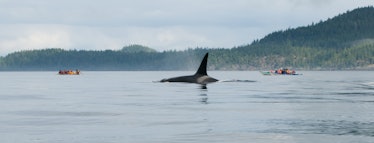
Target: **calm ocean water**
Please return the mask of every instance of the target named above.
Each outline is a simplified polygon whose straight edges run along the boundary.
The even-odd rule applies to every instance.
[[[242,71],[210,71],[208,75],[227,82],[221,82],[210,84],[205,88],[197,84],[175,83],[160,83],[155,81],[170,77],[193,74],[195,71],[175,72],[88,72],[82,71],[82,75],[76,76],[57,75],[57,72],[0,72],[0,138],[2,143],[142,143],[194,142],[235,143],[301,143],[334,142],[346,143],[357,142],[364,143],[374,142],[374,71],[342,71],[328,72],[300,71],[304,75],[294,76],[264,76],[255,71],[248,72]]]

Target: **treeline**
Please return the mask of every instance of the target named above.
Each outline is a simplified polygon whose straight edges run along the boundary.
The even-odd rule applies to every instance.
[[[273,50],[271,53],[266,51],[273,48],[254,47],[248,46],[247,51],[242,48],[245,46],[231,49],[215,49],[199,48],[182,51],[149,52],[127,53],[109,50],[101,51],[82,51],[74,50],[52,49],[25,51],[12,53],[1,59],[1,70],[51,70],[70,69],[93,70],[195,70],[198,66],[202,57],[206,52],[210,52],[208,64],[210,70],[264,70],[284,67],[302,70],[343,70],[366,69],[373,69],[374,59],[374,41],[357,44],[349,48],[335,49],[334,48],[322,49],[306,47],[291,47],[280,50]]]
[[[10,54],[3,58],[2,59],[1,70],[50,70],[69,69],[74,68],[84,70],[176,70],[174,69],[186,70],[188,66],[192,66],[199,63],[199,55],[198,50],[189,50],[189,52],[184,51],[184,52],[171,51],[159,53],[160,52],[142,52],[130,53],[126,52],[109,50],[101,51],[70,50],[57,49],[45,49],[41,50],[35,50],[16,52]]]
[[[93,70],[195,70],[199,64],[202,57],[206,52],[210,52],[208,64],[210,70],[265,70],[283,67],[308,70],[343,70],[366,69],[374,69],[374,7],[365,7],[353,10],[324,21],[304,27],[289,29],[272,33],[259,40],[255,40],[250,44],[236,47],[229,49],[219,49],[201,48],[189,49],[182,51],[169,51],[157,52],[150,48],[139,45],[131,45],[117,51],[110,50],[96,51],[54,49],[35,50],[15,52],[4,57],[0,57],[0,70],[49,70],[70,69]]]

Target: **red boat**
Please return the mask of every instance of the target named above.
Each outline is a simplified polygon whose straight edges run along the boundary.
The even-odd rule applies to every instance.
[[[79,75],[80,73],[80,71],[78,70],[72,71],[74,70],[61,70],[57,73],[60,75]]]

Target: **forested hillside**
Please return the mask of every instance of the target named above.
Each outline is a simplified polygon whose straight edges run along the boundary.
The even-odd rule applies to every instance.
[[[0,70],[49,70],[70,69],[93,70],[195,70],[205,52],[211,52],[208,63],[210,70],[265,70],[283,67],[308,70],[335,70],[374,69],[374,7],[366,7],[356,9],[326,20],[311,25],[274,32],[259,40],[255,40],[250,44],[228,49],[218,49],[202,48],[190,49],[183,51],[168,51],[158,52],[148,47],[137,45],[133,45],[127,46],[120,50],[116,51],[111,50],[97,51],[51,49],[24,51],[11,53],[4,57],[0,57]]]
[[[343,48],[351,46],[355,42],[359,40],[370,38],[374,38],[374,12],[373,7],[368,7],[364,8],[361,8],[341,14],[331,19],[314,24],[314,23],[308,26],[291,29],[288,29],[284,31],[273,32],[257,42],[254,44],[267,45],[297,46],[317,47],[330,48]]]
[[[241,60],[234,62],[241,63],[238,65],[245,65],[244,62],[249,62],[255,67],[267,68],[286,67],[305,69],[323,69],[327,70],[332,69],[336,70],[343,69],[373,69],[374,59],[374,7],[365,7],[353,10],[321,22],[311,25],[274,32],[259,40],[255,40],[251,45],[243,46],[233,49],[242,58],[248,61],[241,62]],[[251,62],[247,60],[251,58]]]

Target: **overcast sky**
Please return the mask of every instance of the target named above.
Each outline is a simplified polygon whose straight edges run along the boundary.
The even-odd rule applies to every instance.
[[[260,39],[271,32],[315,23],[359,7],[374,5],[374,0],[132,0],[11,0],[0,0],[0,56],[4,56],[9,53],[22,50],[52,48],[97,50],[114,49],[121,49],[124,45],[139,44],[151,47],[159,51],[174,49],[179,50],[198,47],[221,48],[230,48],[251,43],[254,39]]]

